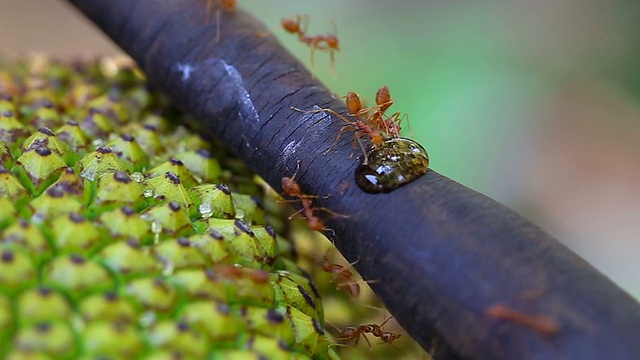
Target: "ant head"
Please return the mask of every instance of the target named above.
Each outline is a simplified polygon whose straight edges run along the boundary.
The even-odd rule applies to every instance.
[[[390,343],[389,344],[398,339],[403,334],[399,333],[394,333],[386,332],[388,333],[383,333],[380,337],[380,339],[386,343]]]
[[[397,124],[393,122],[387,122],[386,125],[388,129],[388,133],[394,136],[395,137],[399,137],[400,135],[401,129],[400,125]]]
[[[301,194],[301,189],[299,185],[293,178],[285,177],[281,179],[281,183],[284,195],[287,195],[293,196],[296,195]]]
[[[326,35],[324,39],[326,43],[329,48],[338,51],[340,51],[339,44],[339,39],[334,35]]]
[[[286,18],[281,20],[281,26],[288,32],[294,34],[299,32],[300,30],[300,23],[291,19]]]
[[[228,11],[234,11],[236,8],[236,0],[220,0],[220,3],[223,8]]]

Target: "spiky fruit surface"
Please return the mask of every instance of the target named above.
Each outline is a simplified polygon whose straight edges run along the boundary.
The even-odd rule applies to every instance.
[[[184,118],[146,88],[142,77],[131,66],[123,66],[111,59],[73,64],[40,60],[10,63],[0,70],[0,359],[323,359],[336,357],[323,328],[322,304],[313,282],[281,258],[276,231],[266,224],[261,187],[247,171],[224,152],[178,124]]]

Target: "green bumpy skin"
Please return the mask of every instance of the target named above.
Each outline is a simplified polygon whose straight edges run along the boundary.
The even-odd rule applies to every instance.
[[[276,231],[264,222],[274,215],[264,210],[278,208],[264,196],[263,184],[227,153],[177,124],[184,117],[147,89],[137,69],[112,59],[72,64],[40,59],[4,64],[0,71],[0,359],[333,359],[338,358],[324,329],[322,303],[313,281],[301,275],[279,251]]]

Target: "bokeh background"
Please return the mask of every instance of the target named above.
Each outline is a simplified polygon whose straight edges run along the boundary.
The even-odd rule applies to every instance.
[[[342,49],[336,60],[335,73],[330,70],[327,54],[317,53],[314,73],[338,95],[354,90],[372,102],[376,89],[383,84],[388,85],[396,102],[392,109],[410,114],[412,135],[428,149],[434,169],[511,207],[548,231],[640,299],[640,41],[640,2],[620,0],[461,1],[285,0],[239,0],[240,5],[256,13],[301,61],[309,65],[309,49],[278,27],[280,19],[298,13],[311,15],[310,34],[332,32],[331,20],[336,24]],[[0,54],[7,56],[37,51],[66,56],[119,53],[117,48],[77,12],[62,1],[22,0],[2,0],[0,12]]]

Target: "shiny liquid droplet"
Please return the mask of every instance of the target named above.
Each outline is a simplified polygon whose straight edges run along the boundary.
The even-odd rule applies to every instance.
[[[144,179],[144,177],[142,173],[140,172],[135,172],[131,174],[131,177],[135,182],[139,183],[143,181]]]
[[[427,171],[429,163],[429,158],[425,149],[419,144],[411,139],[403,138],[393,138],[385,141],[381,147],[371,149],[367,154],[368,163],[360,165],[356,170],[356,182],[363,191],[370,193],[390,192],[424,175]]]
[[[198,208],[199,211],[202,217],[206,219],[207,218],[211,217],[213,213],[211,204],[207,202],[203,202]]]

